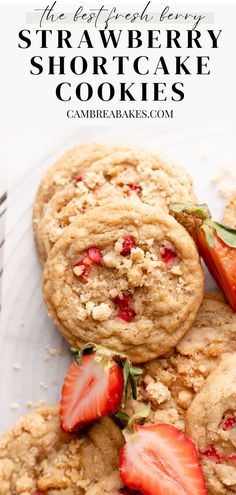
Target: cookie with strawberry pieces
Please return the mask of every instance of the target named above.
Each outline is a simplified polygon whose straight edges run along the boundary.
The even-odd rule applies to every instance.
[[[59,410],[58,406],[52,407],[46,406],[35,410],[19,419],[0,440],[0,495],[62,495],[86,495],[92,487],[115,471],[118,471],[120,449],[123,444],[123,436],[118,426],[109,418],[102,418],[100,422],[95,423],[84,431],[79,433],[67,433],[61,429],[60,423]],[[102,495],[101,491],[97,493]]]
[[[43,286],[44,298],[49,314],[70,344],[78,348],[89,342],[100,344],[117,352],[126,353],[133,363],[144,362],[163,354],[175,346],[192,325],[202,300],[203,292],[203,274],[195,244],[187,232],[169,215],[163,212],[157,207],[123,201],[107,206],[96,207],[85,214],[64,230],[62,235],[53,248],[46,263],[43,275]]]
[[[183,170],[170,162],[165,158],[150,152],[120,145],[102,146],[96,150],[96,145],[91,145],[91,154],[89,148],[83,147],[85,153],[81,154],[81,147],[76,148],[67,154],[45,177],[39,189],[34,210],[36,237],[42,259],[45,260],[49,252],[62,233],[64,228],[72,222],[78,214],[82,214],[93,207],[112,202],[117,197],[121,199],[127,199],[154,205],[158,203],[167,211],[170,201],[195,201],[191,178]],[[41,197],[44,197],[43,210],[39,215],[38,205],[42,203]],[[45,200],[46,190],[50,192]],[[58,187],[53,187],[55,182]]]
[[[187,433],[195,443],[200,454],[201,461],[206,480],[209,495],[235,495],[236,491],[236,353],[224,357],[218,367],[210,375],[206,381],[202,389],[196,396],[187,412]]]

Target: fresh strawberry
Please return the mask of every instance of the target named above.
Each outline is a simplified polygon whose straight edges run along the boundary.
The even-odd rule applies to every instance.
[[[82,350],[72,349],[76,361],[70,366],[63,385],[60,409],[61,425],[63,430],[68,431],[75,431],[82,428],[88,423],[101,417],[113,414],[119,407],[123,398],[126,398],[128,382],[130,381],[132,390],[135,390],[132,397],[136,398],[137,394],[134,384],[135,377],[140,373],[140,369],[132,368],[131,364],[126,356],[117,356],[109,350],[95,345],[88,344]]]
[[[236,311],[236,230],[211,220],[211,215],[206,205],[174,204],[171,209],[178,221],[184,225],[194,238],[199,252],[213,277],[224,294],[226,299],[234,311]]]
[[[100,249],[95,247],[90,247],[87,252],[87,256],[89,260],[93,263],[97,264],[101,264],[102,262],[102,254]]]
[[[194,444],[178,430],[173,426],[165,424],[159,424],[148,426],[136,426],[134,432],[125,431],[126,442],[120,453],[120,474],[123,483],[133,490],[138,490],[144,495],[207,495],[206,486]]]
[[[129,254],[130,254],[131,250],[135,245],[135,240],[133,236],[132,235],[129,235],[125,236],[123,241],[121,255],[125,256]]]

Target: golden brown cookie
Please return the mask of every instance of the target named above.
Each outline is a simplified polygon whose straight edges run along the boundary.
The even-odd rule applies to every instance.
[[[41,233],[41,229],[44,224],[43,218],[45,209],[48,203],[54,194],[74,184],[79,177],[90,167],[92,163],[117,150],[125,150],[130,149],[124,145],[108,145],[101,143],[85,143],[85,144],[74,147],[61,156],[57,161],[54,166],[48,170],[42,179],[38,189],[34,204],[33,213],[33,224],[36,243],[42,264],[44,262],[47,256],[47,246]]]
[[[201,461],[206,479],[209,495],[234,495],[236,492],[236,353],[225,356],[214,372],[212,372],[206,381],[202,389],[196,396],[187,412],[187,432],[195,443],[201,456]]]
[[[35,214],[36,236],[41,256],[45,260],[49,251],[60,236],[64,228],[70,224],[78,213],[83,213],[92,207],[112,202],[116,196],[121,200],[127,198],[155,205],[159,203],[162,208],[167,209],[170,202],[189,201],[196,201],[191,180],[183,169],[174,165],[158,155],[132,148],[128,149],[119,145],[108,148],[104,145],[102,157],[89,165],[79,167],[73,163],[73,168],[63,164],[59,178],[59,185],[52,195],[44,201],[44,208],[39,221]],[[52,182],[52,178],[58,177],[58,165],[55,173],[47,178],[48,185]],[[109,149],[114,152],[108,154]],[[36,198],[36,205],[40,202]]]
[[[37,492],[47,495],[85,495],[98,482],[118,468],[119,451],[123,443],[123,437],[120,430],[111,419],[105,418],[87,429],[85,433],[69,434],[62,431],[60,427],[58,412],[58,407],[46,407],[35,410],[29,414],[22,417],[4,436],[0,441],[0,495],[33,495]]]
[[[65,230],[50,253],[43,274],[43,286],[44,298],[49,314],[65,337],[76,348],[87,342],[99,343],[116,351],[127,353],[133,362],[143,362],[162,354],[173,348],[192,325],[203,296],[203,274],[195,244],[185,229],[170,216],[163,213],[160,209],[145,205],[121,202],[113,205],[94,208],[82,216]]]
[[[143,366],[143,374],[139,380],[139,394],[137,403],[130,401],[129,408],[130,413],[143,409],[145,401],[151,401],[152,407],[148,420],[153,423],[166,422],[171,424],[184,431],[186,413],[194,398],[201,389],[210,373],[216,369],[224,355],[236,353],[236,315],[219,294],[215,293],[210,293],[205,295],[192,328],[186,334],[172,353],[161,358],[152,360]]]
[[[231,227],[236,228],[236,192],[234,193],[233,193],[228,202],[224,210],[224,213],[223,220],[225,224]]]

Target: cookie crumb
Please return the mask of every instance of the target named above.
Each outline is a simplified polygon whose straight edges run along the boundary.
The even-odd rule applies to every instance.
[[[48,388],[48,385],[43,382],[40,382],[40,387],[44,389],[45,390],[49,389]]]
[[[65,351],[66,350],[62,347],[58,348],[54,348],[47,344],[45,348],[44,361],[46,361],[50,359],[52,357],[56,356],[60,356],[64,355]]]
[[[17,410],[19,408],[19,404],[15,402],[13,402],[10,404],[10,408],[13,410]]]
[[[100,305],[96,306],[92,309],[92,315],[95,320],[104,320],[108,318],[109,318],[112,313],[112,310],[109,305],[105,303],[101,303]]]
[[[155,382],[157,383],[150,383],[147,387],[146,389],[151,398],[155,399],[158,404],[162,404],[164,402],[171,399],[171,394],[168,388],[160,382]]]
[[[22,369],[21,368],[21,364],[17,362],[13,364],[13,369],[18,370]]]

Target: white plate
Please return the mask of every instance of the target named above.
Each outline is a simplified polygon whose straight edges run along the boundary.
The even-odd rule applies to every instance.
[[[212,184],[211,180],[222,166],[233,167],[236,162],[236,147],[235,130],[227,128],[203,129],[191,129],[181,128],[169,130],[161,130],[146,127],[141,129],[126,128],[122,129],[102,128],[83,128],[72,131],[62,129],[50,131],[39,129],[1,129],[2,144],[1,153],[2,162],[8,173],[8,192],[7,213],[3,213],[6,202],[0,205],[0,229],[3,228],[3,218],[5,222],[4,267],[2,285],[2,313],[0,343],[1,370],[0,375],[0,434],[20,415],[29,410],[26,403],[44,400],[51,404],[59,400],[61,386],[66,369],[71,359],[67,346],[53,324],[48,318],[42,299],[40,279],[41,269],[38,262],[33,239],[31,221],[33,199],[42,174],[55,160],[66,149],[80,142],[94,140],[113,141],[118,142],[122,141],[152,148],[157,151],[163,152],[182,164],[192,174],[200,202],[208,202],[215,217],[221,219],[223,206],[225,201],[218,192],[219,184]],[[229,175],[225,182],[231,189],[236,188],[235,178]],[[55,349],[56,355],[47,360],[46,346]],[[215,284],[209,275],[207,281],[207,288],[215,288]],[[0,246],[3,240],[3,234],[0,230]],[[59,356],[60,349],[64,349],[64,354]],[[2,195],[4,188],[2,184],[0,190]],[[19,364],[20,370],[13,367]]]

